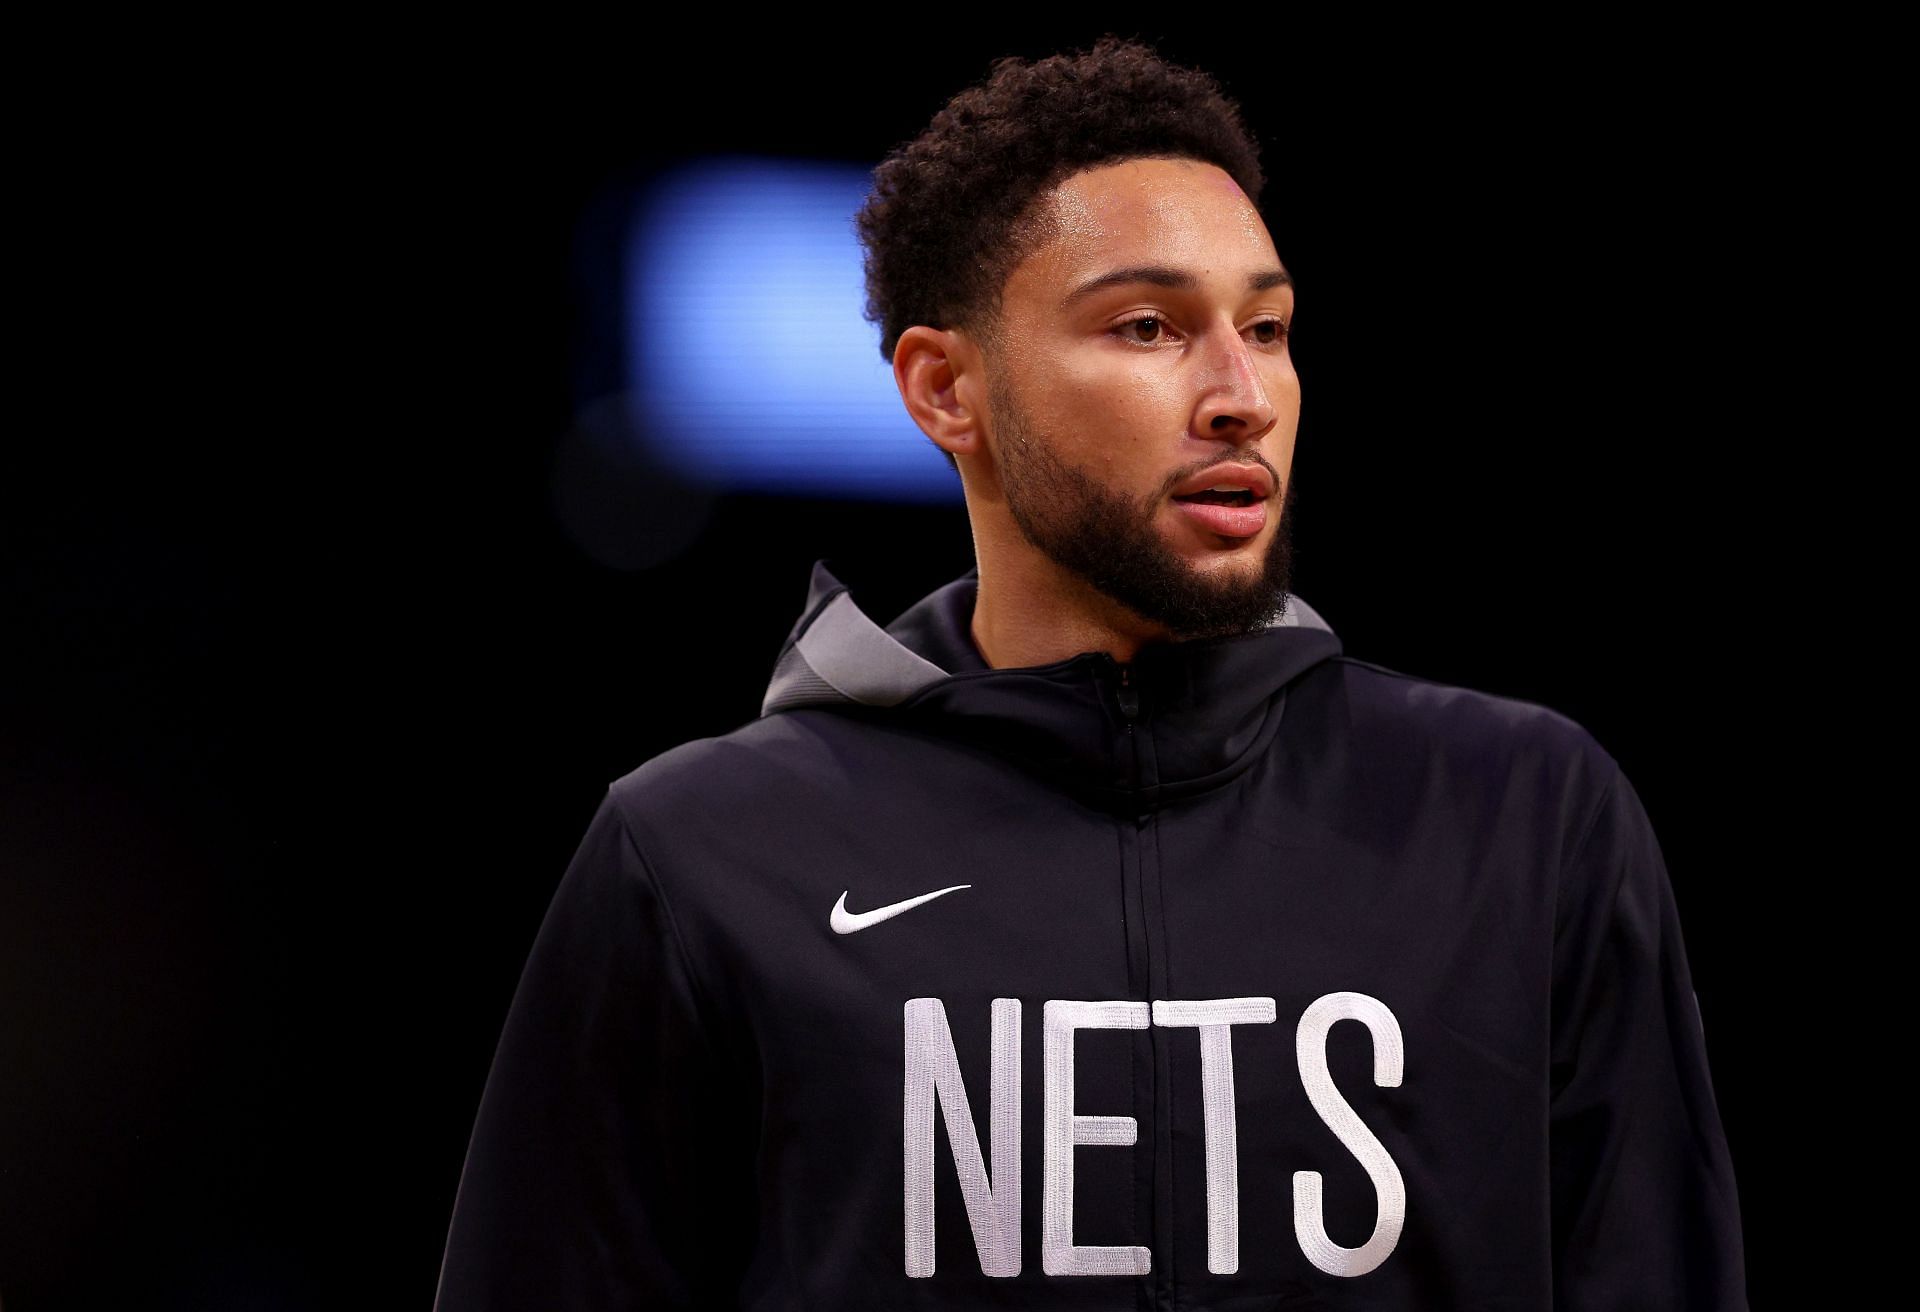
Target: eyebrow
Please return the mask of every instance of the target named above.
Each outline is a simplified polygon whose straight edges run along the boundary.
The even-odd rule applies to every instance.
[[[1194,290],[1199,284],[1197,277],[1188,271],[1162,265],[1144,265],[1113,270],[1095,277],[1077,287],[1062,300],[1059,308],[1063,311],[1099,291],[1117,285],[1141,283],[1183,290]],[[1265,291],[1281,286],[1291,286],[1293,281],[1285,269],[1276,269],[1254,272],[1248,276],[1247,289],[1251,292]]]

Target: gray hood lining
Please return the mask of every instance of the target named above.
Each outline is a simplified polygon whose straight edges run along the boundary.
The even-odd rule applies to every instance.
[[[816,600],[822,585],[833,589],[831,597],[782,654],[771,679],[760,710],[763,716],[786,706],[837,700],[876,706],[895,706],[953,674],[912,650],[863,612],[846,589],[819,565],[815,573]],[[1326,620],[1299,596],[1289,593],[1284,609],[1266,628],[1299,627],[1332,630]]]

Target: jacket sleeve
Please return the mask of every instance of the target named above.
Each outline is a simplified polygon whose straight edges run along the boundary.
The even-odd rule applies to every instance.
[[[1747,1305],[1742,1236],[1734,1175],[1710,1077],[1702,1025],[1664,859],[1641,801],[1618,767],[1565,867],[1554,948],[1550,1138],[1554,1295],[1556,1312],[1613,1312],[1657,1308],[1683,1312],[1745,1312]]]
[[[637,1308],[684,1309],[730,1307],[754,1213],[750,1168],[738,1150],[751,1148],[752,1120],[740,1120],[740,1089],[726,1075],[667,901],[611,793],[603,800],[557,889],[518,983],[483,1093],[455,1201],[435,1303],[436,1312],[541,1309],[568,1312]]]

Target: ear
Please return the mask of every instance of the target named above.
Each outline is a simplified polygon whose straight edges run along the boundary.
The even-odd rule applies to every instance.
[[[958,458],[980,451],[985,378],[981,353],[977,345],[960,330],[941,330],[917,325],[904,330],[897,341],[892,363],[896,384],[911,418],[934,443]]]

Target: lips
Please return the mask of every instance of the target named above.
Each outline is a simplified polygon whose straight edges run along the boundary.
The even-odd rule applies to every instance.
[[[1238,505],[1192,500],[1177,500],[1179,511],[1198,526],[1210,532],[1233,538],[1252,538],[1264,529],[1267,519],[1267,501],[1255,498],[1250,504]]]
[[[1183,515],[1203,530],[1230,538],[1252,538],[1265,528],[1267,520],[1267,502],[1274,490],[1271,476],[1263,465],[1236,464],[1217,465],[1186,481],[1172,493]]]
[[[1263,501],[1272,496],[1274,489],[1272,477],[1265,466],[1235,463],[1217,465],[1190,478],[1174,490],[1172,494],[1175,498],[1185,498],[1216,488],[1242,489],[1251,493],[1254,501]]]

